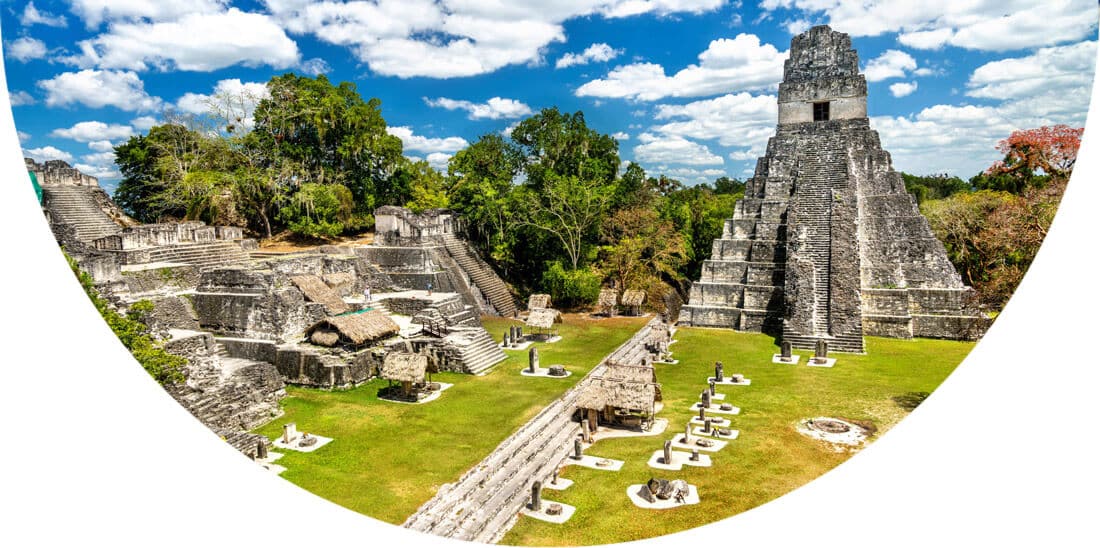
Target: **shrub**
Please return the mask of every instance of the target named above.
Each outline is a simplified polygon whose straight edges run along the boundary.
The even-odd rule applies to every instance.
[[[600,275],[586,269],[566,270],[560,262],[552,262],[542,276],[542,285],[545,291],[551,295],[553,302],[564,308],[570,308],[589,305],[597,300],[600,289]]]

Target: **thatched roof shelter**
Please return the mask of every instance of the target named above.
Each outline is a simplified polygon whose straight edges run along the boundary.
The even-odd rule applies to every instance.
[[[642,365],[628,365],[608,362],[605,369],[598,377],[610,381],[633,383],[647,383],[655,385],[654,401],[662,401],[661,385],[657,382],[655,367]]]
[[[608,288],[609,289],[602,289],[599,294],[598,300],[598,304],[600,308],[616,307],[618,303],[618,294],[616,290]]]
[[[645,291],[639,290],[627,290],[622,294],[621,304],[625,306],[635,307],[639,307],[644,304],[646,297]]]
[[[546,294],[532,294],[529,298],[527,306],[528,310],[544,309],[552,308],[552,305],[550,295]]]
[[[539,308],[531,311],[526,321],[526,325],[533,328],[544,329],[551,329],[555,323],[563,323],[560,312],[551,308]]]
[[[334,346],[339,343],[354,346],[360,346],[392,336],[400,332],[400,327],[386,315],[373,311],[362,313],[329,317],[318,322],[306,330],[306,336],[316,344],[322,344],[326,346]],[[336,340],[332,339],[331,334],[336,334]],[[323,344],[330,340],[332,344]]]
[[[589,382],[577,399],[577,408],[601,410],[607,408],[614,408],[640,411],[649,415],[653,415],[657,396],[657,384],[648,382],[634,382],[613,380],[601,377],[595,377]]]
[[[291,282],[295,284],[309,301],[323,304],[328,314],[342,314],[350,310],[348,306],[339,295],[327,284],[320,277],[313,275],[296,275],[290,277]]]
[[[428,356],[421,354],[402,352],[389,352],[385,357],[383,365],[380,371],[380,376],[384,379],[406,383],[415,383],[423,381],[428,370],[429,360]]]

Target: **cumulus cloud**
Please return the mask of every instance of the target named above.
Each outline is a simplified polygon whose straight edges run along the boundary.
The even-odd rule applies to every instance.
[[[533,113],[532,109],[524,103],[513,99],[494,97],[483,103],[474,103],[470,101],[452,99],[444,97],[433,99],[425,97],[423,99],[428,106],[442,108],[449,110],[464,110],[468,112],[468,118],[472,120],[483,119],[513,119],[529,115]]]
[[[722,157],[712,153],[708,147],[702,144],[687,140],[680,136],[666,135],[656,135],[649,133],[642,133],[637,139],[642,143],[633,149],[635,160],[641,162],[692,165],[722,165],[724,161]]]
[[[46,92],[46,105],[51,107],[80,104],[93,108],[112,106],[125,111],[146,111],[155,110],[161,107],[162,100],[145,92],[144,84],[135,72],[87,69],[77,72],[68,72],[59,74],[53,78],[40,81],[36,84]]]
[[[301,58],[296,44],[269,15],[254,13],[246,13],[234,7],[224,12],[206,13],[188,13],[170,21],[113,23],[107,32],[96,37],[78,42],[80,53],[63,59],[82,68],[94,67],[112,69],[146,70],[152,67],[161,70],[211,71],[239,64],[252,67],[266,65],[279,69],[296,66]]]
[[[25,91],[19,90],[10,93],[10,102],[13,107],[19,106],[32,105],[36,102],[33,96]]]
[[[122,176],[114,165],[94,165],[83,163],[76,163],[73,167],[86,174],[97,178],[98,179],[116,179]]]
[[[663,134],[701,140],[716,140],[723,146],[762,146],[774,132],[778,116],[776,95],[752,95],[746,92],[737,94],[729,94],[712,99],[696,101],[683,105],[658,105],[654,116],[655,120],[671,120],[667,123],[653,126],[652,131]]]
[[[158,122],[156,118],[152,116],[141,116],[130,121],[130,125],[136,129],[142,131],[146,131],[157,125]]]
[[[441,152],[434,152],[427,155],[426,160],[430,166],[437,170],[442,171],[446,171],[450,158],[454,155]]]
[[[28,27],[39,24],[52,27],[63,28],[67,26],[67,18],[63,15],[56,15],[38,10],[32,1],[26,5],[20,17],[20,22],[24,27]]]
[[[1042,2],[1027,0],[1003,0],[996,2],[960,2],[956,0],[927,0],[902,6],[895,3],[858,0],[762,0],[761,8],[768,11],[780,9],[797,10],[810,14],[824,14],[833,29],[856,36],[876,36],[886,33],[898,32],[898,41],[904,45],[920,49],[940,48],[947,45],[971,49],[1000,51],[1019,49],[1080,40],[1094,33],[1097,25],[1095,3],[1084,0],[1049,0]]]
[[[917,90],[918,86],[917,82],[903,82],[895,83],[889,86],[889,90],[893,96],[898,98],[910,95]]]
[[[868,62],[863,72],[868,82],[875,82],[892,78],[900,78],[905,77],[906,73],[917,70],[917,62],[912,56],[905,52],[898,50],[891,49],[884,52],[878,57]]]
[[[617,140],[621,141],[623,140],[627,140],[631,139],[629,134],[625,132],[620,131],[612,134],[611,136]]]
[[[450,78],[486,74],[508,65],[540,63],[547,45],[566,41],[562,22],[572,18],[597,14],[607,18],[627,17],[644,13],[663,15],[712,11],[722,6],[725,0],[578,0],[554,3],[478,1],[451,2],[446,5],[430,0],[390,0],[337,2],[333,1],[265,0],[266,8],[292,34],[309,34],[324,42],[347,47],[375,73],[403,78],[416,77]]]
[[[18,139],[21,143],[26,141],[30,139],[31,135],[25,132],[18,130],[17,131],[17,135]]]
[[[59,128],[51,132],[51,136],[55,137],[64,138],[86,143],[101,141],[109,141],[129,137],[136,133],[130,125],[109,124],[98,121],[85,121],[76,124],[69,128]]]
[[[113,151],[114,146],[110,141],[106,140],[100,140],[96,141],[92,141],[88,143],[89,148],[98,152],[104,152]]]
[[[254,125],[253,113],[261,100],[270,97],[270,93],[265,83],[257,82],[242,83],[240,79],[226,79],[218,82],[210,94],[186,93],[178,99],[175,105],[178,110],[187,113],[199,115],[210,115],[224,120],[229,124],[238,126],[245,130],[250,130]]]
[[[86,164],[98,166],[101,166],[106,169],[114,169],[110,167],[115,163],[115,153],[113,151],[107,151],[88,154],[81,156],[81,160]]]
[[[1079,43],[1066,46],[1043,48],[1028,56],[1004,59],[985,64],[975,70],[967,83],[967,96],[994,99],[1011,99],[1031,96],[1044,91],[1059,88],[1064,89],[1092,85],[1097,45],[1097,41],[1084,41]]]
[[[24,63],[31,60],[44,58],[48,51],[44,43],[40,40],[26,36],[7,43],[5,49],[8,57]]]
[[[649,175],[664,175],[688,185],[695,185],[712,182],[719,177],[727,175],[726,171],[722,169],[712,168],[695,168],[680,166],[670,166],[663,164],[655,165],[642,165]]]
[[[560,58],[555,64],[555,68],[558,69],[579,65],[583,65],[595,62],[606,62],[614,58],[623,53],[623,49],[615,49],[605,43],[595,43],[590,46],[580,53],[567,53]]]
[[[654,63],[637,63],[617,67],[604,78],[589,81],[576,90],[576,95],[652,101],[666,97],[696,97],[729,92],[767,89],[774,88],[782,78],[783,64],[787,56],[787,52],[780,52],[771,44],[762,44],[757,36],[750,34],[740,34],[733,39],[720,39],[712,41],[706,50],[698,55],[699,62],[668,76],[662,66]]]
[[[72,12],[82,19],[88,29],[94,29],[104,22],[131,21],[160,21],[176,19],[189,14],[214,13],[221,12],[229,2],[225,0],[189,0],[185,2],[171,2],[140,0],[70,0]]]
[[[468,143],[464,138],[458,137],[433,138],[415,135],[412,129],[406,126],[391,126],[386,129],[388,134],[396,136],[401,139],[404,149],[429,153],[429,160],[432,153],[452,153],[467,147]]]
[[[52,146],[45,146],[31,149],[23,149],[24,156],[29,157],[39,162],[43,162],[49,160],[61,160],[72,163],[73,158],[72,154],[58,149]]]

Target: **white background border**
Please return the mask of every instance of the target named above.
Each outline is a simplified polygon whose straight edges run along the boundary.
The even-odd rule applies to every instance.
[[[5,82],[0,77],[0,213],[4,243],[0,280],[4,350],[0,378],[0,497],[3,543],[11,546],[108,544],[126,546],[258,545],[300,543],[305,546],[381,543],[466,545],[382,525],[274,478],[219,440],[153,383],[111,334],[74,281],[37,206],[16,138]],[[746,546],[927,546],[946,545],[1053,546],[1097,545],[1098,477],[1094,435],[1100,420],[1094,410],[1100,365],[1088,352],[1097,335],[1098,284],[1096,231],[1100,166],[1100,128],[1087,130],[1076,169],[1048,238],[1021,287],[991,331],[953,375],[916,411],[873,445],[823,477],[781,499],[719,523],[678,534],[674,542],[685,547],[716,541]],[[1096,85],[1088,119],[1100,126]],[[667,546],[672,539],[660,538],[636,543],[641,546]]]

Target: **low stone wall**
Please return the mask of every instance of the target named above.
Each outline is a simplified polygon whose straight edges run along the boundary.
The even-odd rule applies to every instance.
[[[200,273],[198,268],[192,265],[173,265],[153,269],[133,270],[124,270],[120,272],[121,278],[125,282],[130,293],[136,295],[155,293],[165,291],[178,291],[194,289],[200,282]]]
[[[351,388],[369,380],[380,363],[370,350],[333,354],[324,354],[313,348],[291,344],[282,345],[266,340],[222,337],[217,339],[231,357],[267,362],[273,364],[285,383],[295,385],[326,389],[336,389]]]

